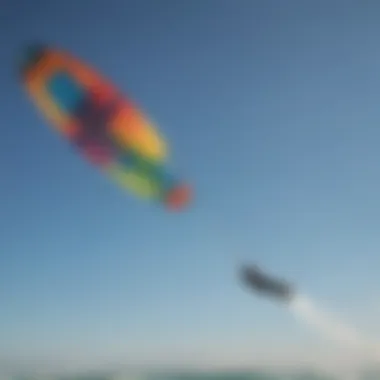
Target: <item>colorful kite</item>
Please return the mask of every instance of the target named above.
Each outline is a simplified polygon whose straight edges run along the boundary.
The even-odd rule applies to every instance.
[[[189,187],[172,176],[166,169],[166,145],[157,131],[142,113],[111,84],[94,70],[67,53],[44,46],[34,45],[26,49],[20,69],[24,86],[36,104],[46,117],[59,132],[84,154],[86,158],[126,188],[144,198],[156,200],[163,203],[170,209],[180,209],[187,205],[191,197],[191,192]]]

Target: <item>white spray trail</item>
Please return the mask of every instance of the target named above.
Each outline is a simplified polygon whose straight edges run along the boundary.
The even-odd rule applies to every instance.
[[[354,328],[345,324],[331,314],[321,309],[308,297],[304,295],[297,295],[289,305],[290,309],[295,316],[315,328],[328,339],[334,340],[345,348],[357,349],[376,360],[380,360],[380,347],[364,337]]]

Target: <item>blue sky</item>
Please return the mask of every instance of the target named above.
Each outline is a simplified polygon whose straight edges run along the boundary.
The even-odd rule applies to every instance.
[[[17,0],[4,6],[0,15],[0,68],[1,118],[0,165],[2,176],[0,191],[0,360],[19,362],[41,358],[47,361],[75,361],[101,365],[110,360],[171,362],[180,364],[193,360],[247,363],[264,358],[291,357],[323,345],[311,332],[297,324],[286,310],[242,291],[234,272],[234,252],[294,282],[373,336],[380,336],[377,322],[380,317],[378,296],[380,261],[380,181],[379,176],[380,102],[379,3],[375,1],[311,1],[195,0],[58,2]],[[14,71],[17,55],[28,40],[43,41],[70,51],[96,67],[136,101],[158,125],[170,143],[174,169],[190,181],[195,191],[193,206],[183,214],[173,214],[129,196],[83,161],[41,118],[23,92]]]

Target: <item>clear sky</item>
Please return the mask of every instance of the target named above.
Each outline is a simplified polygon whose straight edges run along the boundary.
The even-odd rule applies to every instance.
[[[285,358],[291,359],[325,345],[309,330],[298,325],[283,307],[247,294],[238,284],[234,270],[234,254],[257,262],[271,273],[286,277],[379,340],[380,238],[380,47],[379,1],[324,0],[312,1],[197,0],[19,1],[5,2],[0,12],[0,114],[1,118],[0,169],[0,360],[19,363],[36,358],[48,361],[80,362],[103,366],[108,361],[174,363],[182,364],[190,361],[248,363]],[[68,50],[96,67],[136,101],[160,127],[170,143],[174,169],[190,181],[196,193],[193,205],[183,214],[173,214],[129,196],[88,164],[49,128],[23,92],[14,71],[17,55],[28,41],[42,41]]]

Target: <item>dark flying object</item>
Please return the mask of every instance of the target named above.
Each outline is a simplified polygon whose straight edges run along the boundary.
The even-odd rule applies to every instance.
[[[291,285],[281,280],[272,278],[265,274],[255,265],[244,265],[240,272],[240,276],[244,284],[252,289],[256,290],[260,294],[264,296],[271,296],[285,302],[290,302],[294,296],[295,293]]]

